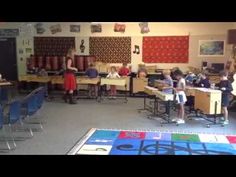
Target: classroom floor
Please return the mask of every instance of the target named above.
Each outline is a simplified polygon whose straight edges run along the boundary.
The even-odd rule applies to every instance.
[[[64,104],[62,100],[58,99],[51,102],[45,102],[44,107],[41,114],[42,118],[45,122],[43,132],[35,132],[33,138],[22,141],[17,141],[17,148],[11,152],[5,153],[0,153],[1,154],[66,154],[81,137],[91,128],[112,128],[117,129],[162,130],[178,131],[210,133],[225,134],[235,134],[236,120],[236,113],[230,113],[230,125],[224,127],[214,126],[210,128],[205,128],[206,121],[198,120],[192,120],[183,125],[176,126],[175,124],[165,125],[161,128],[160,123],[161,119],[150,120],[146,118],[147,113],[138,113],[137,109],[143,107],[143,98],[129,98],[128,103],[107,100],[101,103],[99,103],[94,100],[79,100],[77,105]],[[2,148],[5,144],[1,141],[0,144]]]

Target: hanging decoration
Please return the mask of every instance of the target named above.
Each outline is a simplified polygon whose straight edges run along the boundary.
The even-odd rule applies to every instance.
[[[70,32],[74,32],[79,33],[80,31],[80,25],[70,25]]]
[[[37,35],[38,34],[42,34],[46,31],[43,25],[43,23],[38,23],[34,25],[34,26],[36,30]]]
[[[62,29],[60,24],[56,24],[58,25],[54,25],[50,27],[50,30],[52,34],[56,34],[57,33],[62,32]]]
[[[84,40],[83,39],[81,40],[80,49],[81,53],[84,53],[85,49]]]
[[[20,26],[19,30],[20,36],[28,36],[26,37],[30,36],[33,36],[33,25],[30,23],[24,23]]]
[[[147,33],[151,32],[150,31],[149,26],[148,28],[148,23],[146,22],[141,22],[140,24],[139,22],[140,29],[142,34]]]
[[[136,54],[140,54],[140,47],[138,45],[134,45],[134,49],[133,53]]]
[[[115,23],[114,28],[114,32],[119,32],[124,33],[126,28],[126,25],[124,24],[119,23]]]
[[[101,24],[92,24],[91,27],[91,33],[101,33],[102,32],[102,28]]]

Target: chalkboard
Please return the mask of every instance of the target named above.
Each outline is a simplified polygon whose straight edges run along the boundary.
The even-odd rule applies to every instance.
[[[19,29],[0,29],[0,37],[14,37],[19,36]]]

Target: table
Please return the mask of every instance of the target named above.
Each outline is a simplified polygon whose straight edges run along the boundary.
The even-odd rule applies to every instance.
[[[148,78],[133,78],[132,83],[132,94],[134,94],[140,92],[144,92],[144,87],[148,85]]]
[[[148,86],[145,86],[144,91],[144,92],[148,95],[144,97],[144,108],[142,109],[138,109],[139,113],[140,112],[144,110],[148,111],[152,113],[151,115],[148,115],[148,118],[155,117],[159,117],[163,119],[164,121],[165,122],[161,122],[161,127],[163,124],[170,123],[175,123],[173,122],[172,122],[170,116],[171,104],[174,100],[174,94],[168,94],[161,91],[156,88]],[[146,98],[154,99],[153,106],[154,107],[150,106],[151,104],[148,105],[146,102]],[[162,113],[159,109],[159,104],[164,104],[165,107],[165,111],[163,112]]]
[[[221,101],[222,93],[220,90],[216,90],[207,88],[191,88],[193,89],[189,89],[194,97],[194,106],[195,116],[187,116],[192,119],[194,117],[202,118],[211,123],[207,124],[207,127],[210,127],[210,125],[222,125],[223,127],[223,124],[219,122],[217,122],[217,118],[221,118],[222,117],[221,110]]]
[[[10,99],[9,100],[9,95],[7,90],[12,88],[12,86],[14,86],[11,82],[5,81],[0,81],[0,101],[1,103],[5,102],[4,103],[9,101]],[[11,98],[13,97],[12,94],[11,92],[10,97]]]
[[[125,102],[126,104],[128,100],[127,97],[127,85],[126,78],[124,77],[120,77],[122,78],[101,78],[100,87],[101,85],[99,93],[100,96],[100,100],[99,101],[103,100],[103,99],[108,97],[106,96],[105,95],[105,91],[107,94],[107,90],[105,87],[105,90],[103,86],[109,85],[122,86],[125,88],[125,95],[124,100],[125,98]]]

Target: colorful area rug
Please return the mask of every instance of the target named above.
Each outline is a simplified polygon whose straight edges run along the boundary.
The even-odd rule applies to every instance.
[[[92,128],[68,153],[68,155],[236,155],[236,135],[226,135],[204,134],[183,133],[148,131],[141,131],[119,130],[114,130],[98,129]]]

